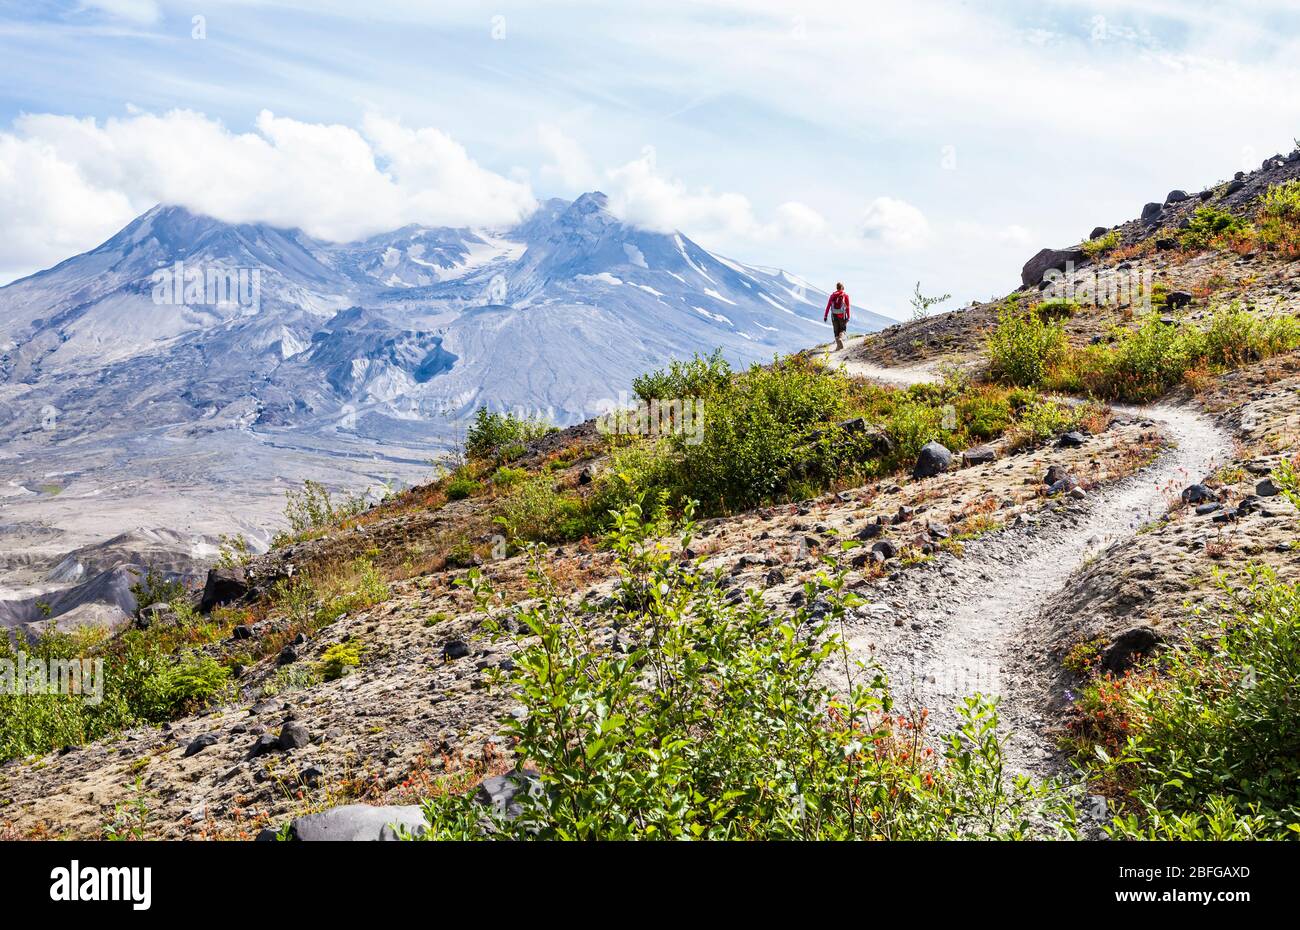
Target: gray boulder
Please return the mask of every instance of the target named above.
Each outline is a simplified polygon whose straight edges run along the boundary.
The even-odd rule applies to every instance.
[[[1087,256],[1082,249],[1060,249],[1044,248],[1027,261],[1022,269],[1022,287],[1031,287],[1041,283],[1045,274],[1050,270],[1064,271],[1068,263],[1078,264],[1083,262]]]
[[[199,607],[201,613],[208,613],[215,607],[240,600],[248,594],[250,588],[244,569],[237,567],[226,568],[218,567],[209,570]]]
[[[1173,190],[1168,193],[1164,203],[1168,205],[1180,203],[1189,199],[1189,195],[1186,191],[1180,190]]]
[[[299,841],[393,841],[398,839],[398,834],[394,827],[404,827],[414,835],[423,834],[428,828],[420,806],[414,805],[390,806],[376,806],[361,804],[350,804],[295,818],[290,824],[289,839]]]
[[[995,461],[997,457],[996,450],[989,446],[981,446],[965,450],[961,454],[964,465],[971,466],[988,463]]]
[[[1151,202],[1144,205],[1141,215],[1141,221],[1146,225],[1154,225],[1159,222],[1163,207],[1160,203]]]
[[[1268,497],[1277,496],[1280,492],[1278,486],[1273,482],[1271,478],[1265,478],[1256,485],[1256,494],[1261,497]]]
[[[1217,501],[1219,496],[1214,490],[1201,483],[1197,483],[1189,486],[1181,492],[1181,498],[1184,503],[1195,505]]]
[[[517,818],[523,811],[520,797],[539,796],[544,789],[537,771],[524,770],[486,778],[480,785],[475,795],[475,801],[485,806],[491,807],[495,815],[509,819]]]
[[[917,479],[930,477],[944,472],[951,466],[953,457],[951,451],[941,444],[935,441],[931,441],[921,448],[913,470],[913,478]]]
[[[283,726],[280,732],[277,745],[280,750],[285,751],[304,747],[310,744],[310,734],[304,725],[296,721],[288,721]]]

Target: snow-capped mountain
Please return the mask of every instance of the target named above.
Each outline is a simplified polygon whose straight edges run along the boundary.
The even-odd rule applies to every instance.
[[[591,415],[626,389],[635,375],[672,359],[719,347],[732,362],[754,361],[827,339],[821,317],[826,294],[786,273],[747,266],[710,253],[683,235],[654,233],[625,224],[607,210],[604,194],[589,193],[572,202],[548,200],[523,224],[508,230],[404,228],[351,244],[325,243],[295,230],[223,223],[176,207],[155,207],[94,250],[0,289],[0,401],[7,409],[7,439],[33,434],[57,416],[60,441],[91,435],[101,438],[155,428],[284,430],[437,446],[477,407],[522,408],[566,423]],[[860,312],[855,324],[874,330],[890,321]]]

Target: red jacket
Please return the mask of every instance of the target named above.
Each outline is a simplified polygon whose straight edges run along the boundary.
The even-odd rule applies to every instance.
[[[850,302],[849,295],[844,290],[837,290],[829,296],[824,315],[824,322],[828,319],[832,309],[843,310],[843,316],[846,320],[850,318]],[[835,306],[838,297],[840,306]]]

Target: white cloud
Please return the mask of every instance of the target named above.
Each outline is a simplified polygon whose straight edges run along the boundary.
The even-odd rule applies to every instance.
[[[710,187],[692,188],[680,179],[669,176],[658,169],[655,149],[647,145],[639,158],[605,172],[604,187],[610,198],[610,210],[629,223],[660,232],[682,231],[693,238],[709,240],[770,240],[784,236],[821,239],[829,234],[829,224],[817,210],[799,201],[788,201],[776,207],[771,220],[760,220],[749,198],[737,192],[716,192]]]
[[[586,192],[599,185],[599,175],[581,145],[556,125],[544,124],[538,127],[538,138],[551,160],[541,168],[542,178],[557,180],[562,187],[570,193]]]
[[[413,223],[432,225],[503,225],[519,221],[536,207],[529,186],[482,168],[457,142],[435,128],[409,129],[394,120],[369,115],[360,131],[346,126],[306,123],[261,112],[254,133],[232,133],[218,122],[193,111],[177,110],[161,115],[138,113],[102,122],[48,114],[19,116],[11,133],[0,133],[0,269],[13,274],[36,269],[95,245],[155,202],[177,204],[228,222],[263,222],[302,229],[314,236],[342,242]]]
[[[153,24],[161,18],[161,10],[156,0],[89,0],[82,4],[82,8],[101,11],[114,17],[142,24]]]
[[[707,187],[690,190],[683,181],[667,176],[657,170],[655,148],[646,145],[640,157],[606,173],[611,211],[634,225],[662,232],[678,230],[699,234],[717,233],[746,237],[762,234],[762,225],[757,221],[750,201],[742,194],[726,192],[717,193]]]
[[[88,182],[76,164],[62,159],[52,147],[39,141],[0,134],[0,283],[49,266],[111,236],[137,214],[127,197],[119,191],[102,189]]]
[[[776,223],[781,234],[808,239],[816,239],[827,235],[829,227],[826,219],[817,211],[804,203],[796,201],[790,201],[780,205],[776,211]]]
[[[903,200],[885,196],[874,198],[868,206],[861,225],[863,238],[893,247],[910,248],[922,246],[929,240],[931,232],[929,224],[923,212],[913,205]]]

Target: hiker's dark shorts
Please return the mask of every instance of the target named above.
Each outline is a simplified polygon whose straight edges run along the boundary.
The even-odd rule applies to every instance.
[[[840,336],[846,332],[848,319],[844,316],[832,314],[831,317],[833,325],[833,332],[836,337]]]

